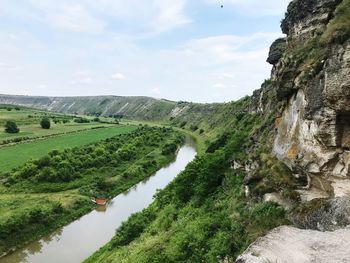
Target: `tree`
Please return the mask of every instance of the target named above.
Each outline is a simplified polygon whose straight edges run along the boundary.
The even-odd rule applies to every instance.
[[[7,121],[5,125],[5,132],[8,133],[18,133],[20,130],[17,126],[15,122],[11,121]]]
[[[43,129],[50,129],[51,123],[49,119],[50,118],[45,117],[41,120],[40,124]]]

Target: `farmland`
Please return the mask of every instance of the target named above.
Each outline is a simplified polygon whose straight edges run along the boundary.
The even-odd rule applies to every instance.
[[[136,128],[133,126],[116,126],[116,127],[93,129],[88,130],[77,133],[69,134],[41,140],[0,148],[0,171],[7,171],[18,166],[23,164],[29,160],[39,158],[54,150],[62,150],[66,148],[78,147],[112,137],[121,134],[130,132]]]

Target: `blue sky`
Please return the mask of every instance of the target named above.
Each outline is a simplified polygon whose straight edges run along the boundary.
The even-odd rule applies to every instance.
[[[271,42],[282,35],[279,26],[289,0],[105,0],[2,0],[0,11],[0,93],[11,94],[59,96],[112,95],[143,96],[200,102],[221,102],[235,100],[252,93],[269,74],[271,67],[265,62]]]

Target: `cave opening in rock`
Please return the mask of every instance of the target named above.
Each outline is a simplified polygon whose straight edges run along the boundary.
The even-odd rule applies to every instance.
[[[350,150],[350,112],[342,112],[337,115],[337,145],[347,150]]]

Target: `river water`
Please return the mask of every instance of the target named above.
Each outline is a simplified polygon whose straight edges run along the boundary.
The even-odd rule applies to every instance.
[[[21,262],[36,263],[76,263],[81,262],[92,254],[111,239],[114,235],[116,230],[130,215],[147,207],[152,201],[157,189],[163,189],[184,169],[187,164],[193,160],[196,154],[195,146],[193,142],[187,142],[178,152],[176,158],[171,164],[161,169],[152,176],[136,185],[127,191],[115,197],[105,208],[100,207],[86,215],[53,233],[44,237],[40,241],[33,242],[9,255],[0,259],[0,263],[17,263]]]

